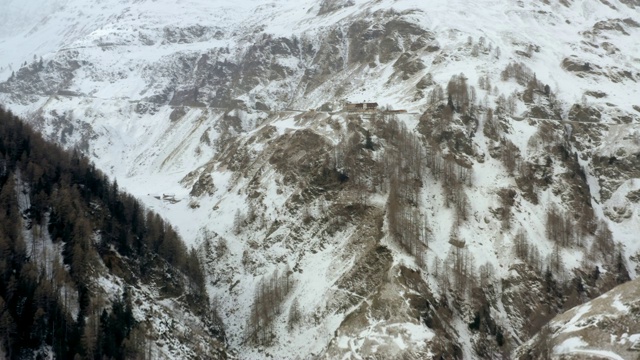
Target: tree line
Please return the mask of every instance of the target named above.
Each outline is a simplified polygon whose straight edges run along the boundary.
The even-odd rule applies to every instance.
[[[0,106],[0,349],[10,360],[35,355],[49,347],[56,358],[72,358],[119,359],[133,357],[138,344],[131,342],[130,333],[137,331],[131,311],[131,299],[128,293],[114,299],[105,299],[92,288],[91,283],[100,273],[100,258],[108,269],[128,282],[147,281],[158,268],[173,268],[184,277],[185,288],[172,291],[186,294],[191,303],[207,303],[202,270],[195,251],[189,251],[173,228],[158,215],[148,211],[132,196],[124,193],[99,170],[77,151],[70,152],[47,142],[34,129]]]
[[[267,346],[271,344],[275,338],[274,328],[273,328],[276,317],[282,313],[282,304],[286,297],[290,292],[294,285],[293,273],[288,266],[283,272],[279,272],[278,269],[260,280],[255,289],[253,303],[248,323],[245,332],[247,341],[255,345],[262,345]],[[300,315],[297,302],[294,302],[295,306],[290,315],[292,317],[289,321],[291,327],[300,319]]]

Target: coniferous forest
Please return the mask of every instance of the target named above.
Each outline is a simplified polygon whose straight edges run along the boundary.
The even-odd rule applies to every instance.
[[[157,215],[144,209],[137,199],[120,191],[116,182],[112,182],[78,152],[69,152],[47,142],[29,126],[6,110],[0,108],[0,355],[12,359],[27,357],[44,357],[43,348],[61,359],[86,358],[103,359],[144,358],[144,338],[133,315],[130,286],[158,282],[162,295],[183,297],[194,312],[207,311],[208,303],[201,266],[194,250],[190,252],[175,231]],[[96,290],[95,279],[106,272],[125,280],[127,285],[121,293],[111,298]],[[160,281],[163,274],[182,281]]]

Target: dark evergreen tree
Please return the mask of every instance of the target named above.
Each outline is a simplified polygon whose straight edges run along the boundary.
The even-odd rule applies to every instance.
[[[70,359],[76,357],[102,359],[120,359],[135,357],[135,347],[128,338],[137,325],[134,320],[129,289],[113,301],[99,301],[107,306],[95,310],[90,285],[100,256],[109,268],[114,247],[119,253],[119,261],[127,261],[128,270],[143,278],[160,266],[165,271],[180,271],[189,279],[190,289],[173,288],[172,292],[187,293],[187,300],[195,304],[207,304],[204,276],[196,252],[189,252],[176,232],[157,215],[146,211],[134,197],[120,192],[117,183],[113,183],[78,152],[69,153],[43,140],[41,136],[9,112],[0,107],[0,343],[8,359],[30,357],[44,346],[50,346],[57,359]],[[51,263],[50,259],[33,258],[46,255],[34,251],[35,243],[31,239],[28,252],[24,240],[26,231],[50,233],[51,241],[62,246],[62,257],[65,267],[53,260],[53,270],[48,272],[38,264]],[[17,196],[28,196],[31,207],[22,210]],[[70,316],[71,300],[79,306],[77,316]]]

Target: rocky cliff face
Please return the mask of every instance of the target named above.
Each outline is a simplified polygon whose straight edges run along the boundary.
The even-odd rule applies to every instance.
[[[32,31],[32,37],[62,27],[71,29],[50,53],[21,55],[29,61],[0,85],[0,100],[24,115],[49,138],[84,152],[121,184],[171,221],[209,264],[209,292],[221,310],[230,346],[248,358],[345,356],[483,358],[507,357],[556,314],[596,296],[636,275],[638,219],[640,105],[637,101],[639,16],[634,2],[483,3],[471,13],[462,2],[331,1],[260,4],[249,1],[214,4],[193,0],[176,7],[162,2],[112,3],[85,8],[83,17],[54,15]],[[375,101],[387,110],[402,109],[407,112],[350,113],[343,110],[343,102]],[[66,9],[73,15],[78,7],[68,1]]]

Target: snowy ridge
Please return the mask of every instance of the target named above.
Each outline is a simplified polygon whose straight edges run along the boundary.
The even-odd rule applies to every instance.
[[[575,359],[580,358],[585,355],[608,359],[630,359],[636,357],[640,341],[640,335],[638,325],[638,315],[636,311],[640,297],[638,290],[638,280],[634,280],[628,283],[621,285],[593,300],[556,317],[549,323],[548,328],[531,341],[521,347],[518,351],[523,356],[528,349],[539,347],[543,347],[550,352],[552,358]]]

